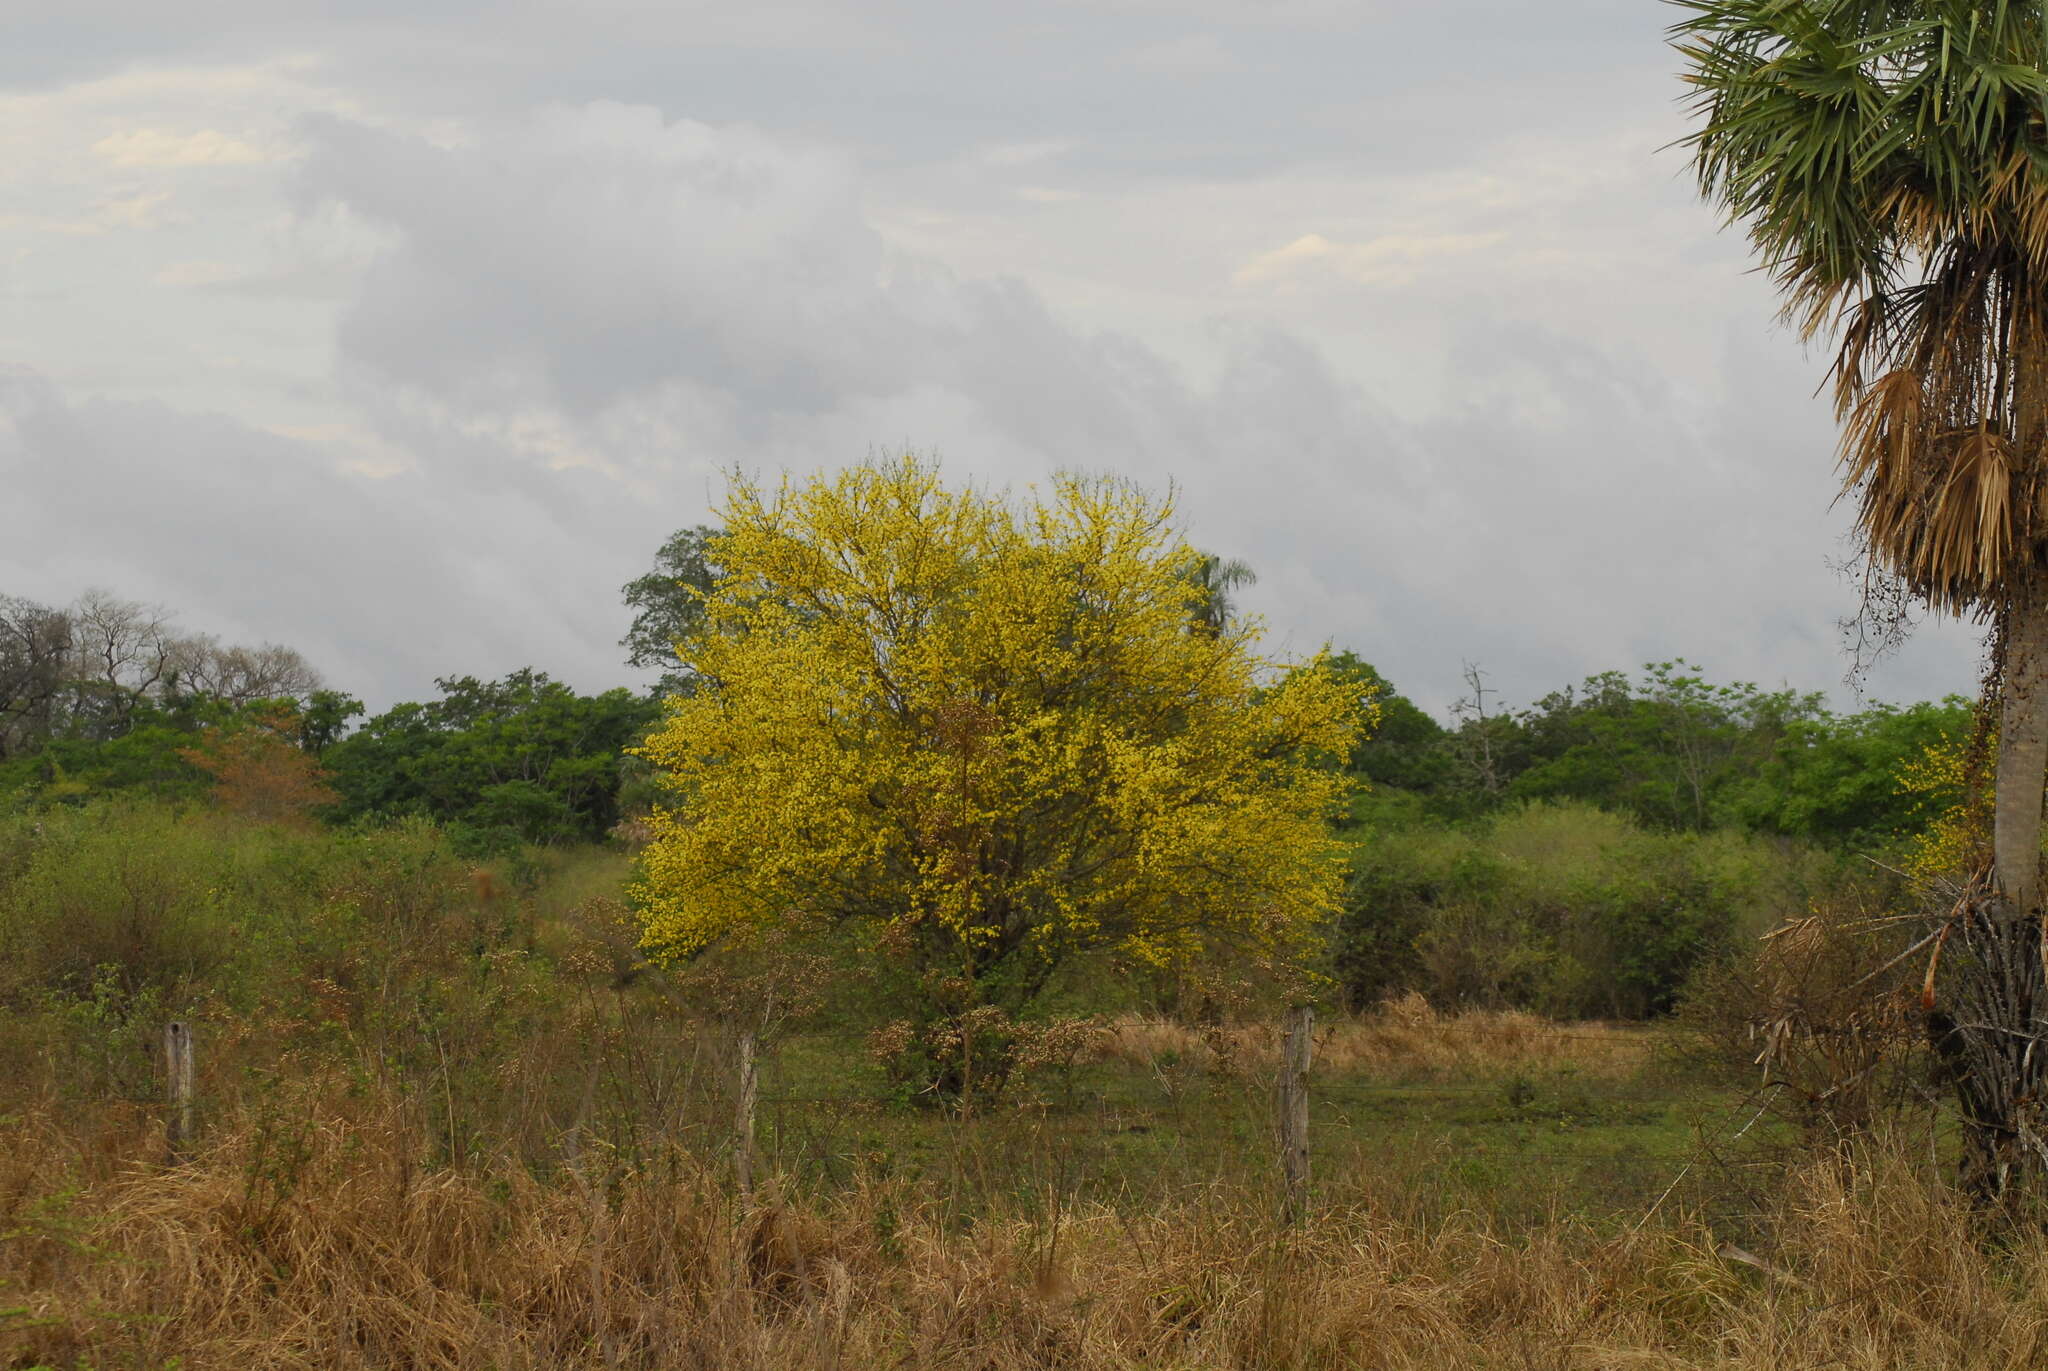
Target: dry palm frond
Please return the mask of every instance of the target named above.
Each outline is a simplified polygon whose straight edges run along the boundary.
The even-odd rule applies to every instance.
[[[1845,485],[1859,493],[1870,553],[1937,608],[1957,613],[1994,611],[2007,591],[2001,582],[2022,559],[2038,555],[2036,501],[2048,459],[2048,164],[2040,155],[2047,88],[2039,7],[1919,0],[1914,4],[1795,4],[1780,0],[1673,0],[1688,15],[1673,27],[1703,123],[1690,140],[1703,190],[1746,227],[1808,338],[1840,329],[1832,384],[1844,431]]]
[[[1937,608],[1963,615],[1995,604],[2013,561],[2038,538],[2048,445],[2048,411],[2037,375],[2048,362],[2047,293],[2033,285],[2037,275],[2005,247],[1960,241],[1935,256],[1918,284],[1872,293],[1847,313],[1833,371],[1836,400],[1844,419],[1841,458],[1844,487],[1860,499],[1859,529],[1873,555]]]
[[[1892,371],[1864,389],[1849,418],[1841,444],[1845,486],[1904,494],[1916,484],[1913,475],[1920,467],[1918,445],[1923,435],[1923,382],[1916,372],[1904,368]]]
[[[1984,430],[1930,435],[1898,430],[1878,414],[1850,430],[1862,444],[1844,454],[1861,498],[1859,526],[1870,547],[1935,606],[1961,615],[1983,601],[2001,582],[2016,542],[2013,445],[2002,435]],[[1881,412],[1886,406],[1882,397],[1870,408]]]

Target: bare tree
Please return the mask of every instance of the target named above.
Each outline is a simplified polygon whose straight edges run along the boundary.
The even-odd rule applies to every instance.
[[[0,595],[0,758],[18,754],[50,731],[51,720],[66,682],[72,647],[70,614],[23,598]]]
[[[185,694],[201,694],[239,705],[262,699],[288,698],[302,701],[323,684],[320,675],[295,649],[268,643],[253,647],[222,644],[212,635],[195,635],[174,640],[169,678]]]
[[[82,717],[97,716],[102,728],[120,729],[139,701],[154,695],[174,666],[179,646],[167,613],[162,607],[121,599],[94,587],[85,591],[69,610],[73,643],[71,681],[79,696],[74,706]]]
[[[322,685],[320,675],[295,649],[268,643],[252,647],[222,643],[211,635],[182,634],[163,607],[124,599],[98,588],[87,590],[72,605],[60,609],[0,594],[0,759],[38,751],[49,738],[66,735],[108,739],[126,732],[139,705],[205,696],[239,707],[264,699],[305,700]]]
[[[1485,675],[1476,664],[1468,662],[1463,665],[1463,675],[1471,694],[1457,701],[1451,709],[1460,726],[1453,736],[1457,756],[1486,795],[1496,797],[1505,789],[1504,760],[1504,728],[1508,721],[1505,716],[1489,711],[1487,697],[1496,693],[1487,686]]]

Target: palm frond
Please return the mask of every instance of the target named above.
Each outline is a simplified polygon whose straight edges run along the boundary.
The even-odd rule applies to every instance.
[[[1844,424],[1841,457],[1846,492],[1859,496],[1861,529],[1871,551],[1938,607],[1963,613],[1993,606],[2016,556],[2048,557],[2048,158],[2048,18],[2039,4],[1976,0],[1673,0],[1687,16],[1671,28],[1702,123],[1687,141],[1703,193],[1745,229],[1783,292],[1786,315],[1808,335],[1836,334],[1833,395]]]

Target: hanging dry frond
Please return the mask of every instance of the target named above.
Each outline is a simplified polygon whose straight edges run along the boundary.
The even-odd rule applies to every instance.
[[[1970,588],[1971,595],[2000,583],[2013,543],[2012,498],[2014,454],[2011,443],[2002,435],[1982,429],[1962,436],[1949,467],[1949,476],[1928,516],[1928,579],[1933,583]]]
[[[1920,394],[1909,373],[1895,373],[1872,389],[1852,422],[1844,454],[1849,484],[1861,493],[1860,529],[1872,551],[1939,609],[1965,614],[1996,593],[2015,546],[2014,451],[2005,436],[1984,430],[1929,434],[1918,421]]]
[[[1918,445],[1923,433],[1923,383],[1916,371],[1901,368],[1888,373],[1864,389],[1845,426],[1841,452],[1845,488],[1866,491],[1865,525],[1873,524],[1870,511],[1873,492],[1878,498],[1906,497],[1916,485]]]

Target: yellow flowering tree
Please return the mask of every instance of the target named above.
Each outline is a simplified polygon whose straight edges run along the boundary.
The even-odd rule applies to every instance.
[[[1203,625],[1195,554],[1175,532],[1172,508],[1119,481],[1066,478],[1025,499],[944,486],[934,464],[905,456],[774,488],[735,478],[711,557],[725,572],[704,598],[701,633],[676,646],[700,689],[668,702],[666,721],[643,749],[661,771],[669,802],[656,810],[637,895],[649,956],[669,961],[762,929],[861,925],[883,972],[900,973],[913,1036],[954,1035],[973,1016],[1022,1012],[1076,953],[1104,948],[1161,968],[1218,958],[1291,963],[1338,900],[1343,862],[1328,822],[1346,796],[1341,769],[1368,707],[1318,661],[1282,673],[1256,650],[1256,624]]]
[[[1930,745],[1900,768],[1895,781],[1898,793],[1914,798],[1926,820],[1921,828],[1906,837],[1902,869],[1923,892],[1959,889],[1989,861],[1993,825],[1992,802],[1981,767],[1970,764],[1978,743],[1967,736],[1950,736]],[[1995,739],[1982,744],[1987,751],[1995,747]]]

